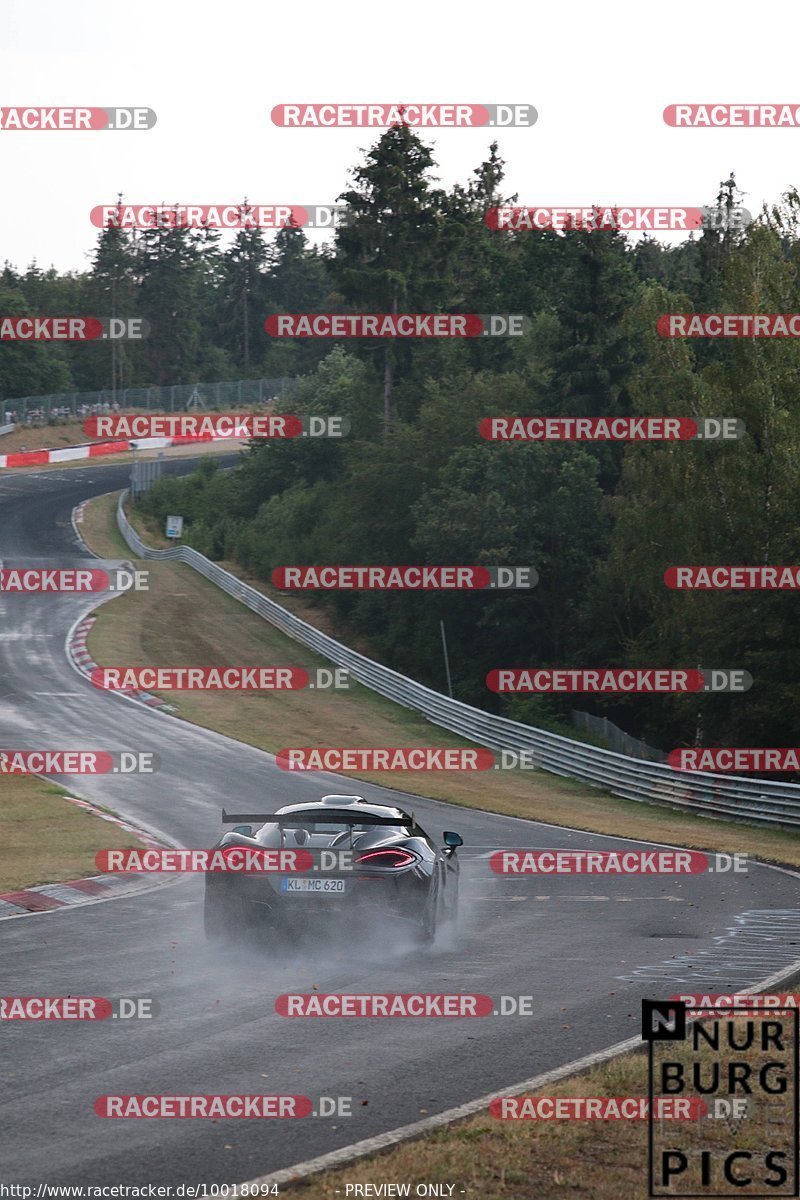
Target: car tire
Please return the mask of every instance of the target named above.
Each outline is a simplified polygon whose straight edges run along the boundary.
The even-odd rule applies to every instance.
[[[425,907],[422,917],[416,926],[415,935],[415,941],[420,945],[430,945],[434,942],[438,928],[441,914],[440,888],[436,885]]]

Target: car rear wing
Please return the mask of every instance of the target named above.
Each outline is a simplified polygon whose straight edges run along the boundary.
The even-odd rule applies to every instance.
[[[340,824],[349,826],[368,825],[391,827],[395,828],[401,825],[416,826],[413,814],[404,814],[400,817],[387,817],[351,810],[326,809],[300,810],[292,814],[259,814],[249,813],[231,814],[222,809],[222,822],[235,824],[242,823],[269,823],[281,826],[320,824]]]

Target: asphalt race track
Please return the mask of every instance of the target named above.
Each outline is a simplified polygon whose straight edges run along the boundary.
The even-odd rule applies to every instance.
[[[420,954],[387,926],[367,939],[313,940],[278,962],[261,953],[208,948],[202,931],[201,880],[189,879],[143,894],[56,912],[0,921],[0,995],[155,997],[161,1009],[155,1020],[84,1022],[3,1022],[0,1031],[0,1154],[6,1183],[116,1184],[230,1183],[246,1180],[452,1107],[633,1036],[640,1026],[640,998],[682,990],[684,978],[718,993],[753,984],[800,956],[796,875],[753,865],[747,875],[499,878],[490,872],[486,856],[496,847],[622,847],[620,841],[415,799],[412,805],[432,834],[451,827],[464,836],[460,927]],[[187,846],[209,845],[218,836],[221,806],[269,811],[279,804],[317,798],[326,791],[356,791],[385,802],[397,793],[328,776],[286,775],[264,753],[96,690],[73,670],[65,657],[64,640],[75,619],[97,603],[91,596],[3,596],[0,600],[0,745],[150,751],[160,754],[163,769],[154,777],[85,777],[57,781]],[[129,467],[92,467],[0,478],[0,559],[76,555],[70,510],[84,499],[125,485]],[[322,992],[472,992],[532,997],[535,1015],[449,1020],[284,1019],[273,1013],[276,994],[316,989]],[[352,1118],[281,1120],[104,1120],[93,1113],[94,1098],[108,1093],[263,1093],[353,1097]],[[755,920],[762,936],[728,937]],[[766,936],[763,915],[771,909],[783,914]],[[694,970],[669,966],[697,954]],[[167,468],[184,472],[193,464],[182,459]]]

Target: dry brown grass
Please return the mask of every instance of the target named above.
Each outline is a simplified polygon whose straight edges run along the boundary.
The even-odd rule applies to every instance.
[[[0,779],[0,892],[99,874],[94,860],[96,852],[105,849],[140,845],[139,838],[65,800],[63,790],[33,776],[2,775]]]

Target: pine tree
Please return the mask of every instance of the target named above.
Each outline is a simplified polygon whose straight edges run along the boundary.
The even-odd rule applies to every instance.
[[[432,152],[412,129],[403,123],[390,127],[367,154],[365,162],[353,171],[354,187],[338,196],[348,207],[348,221],[337,230],[333,275],[345,302],[360,310],[383,312],[432,311],[451,301],[452,294],[439,257],[443,228],[442,193],[431,189]],[[390,337],[378,350],[383,362],[383,409],[384,437],[388,437],[396,417],[393,392],[398,361],[410,364],[409,346],[398,347]]]

